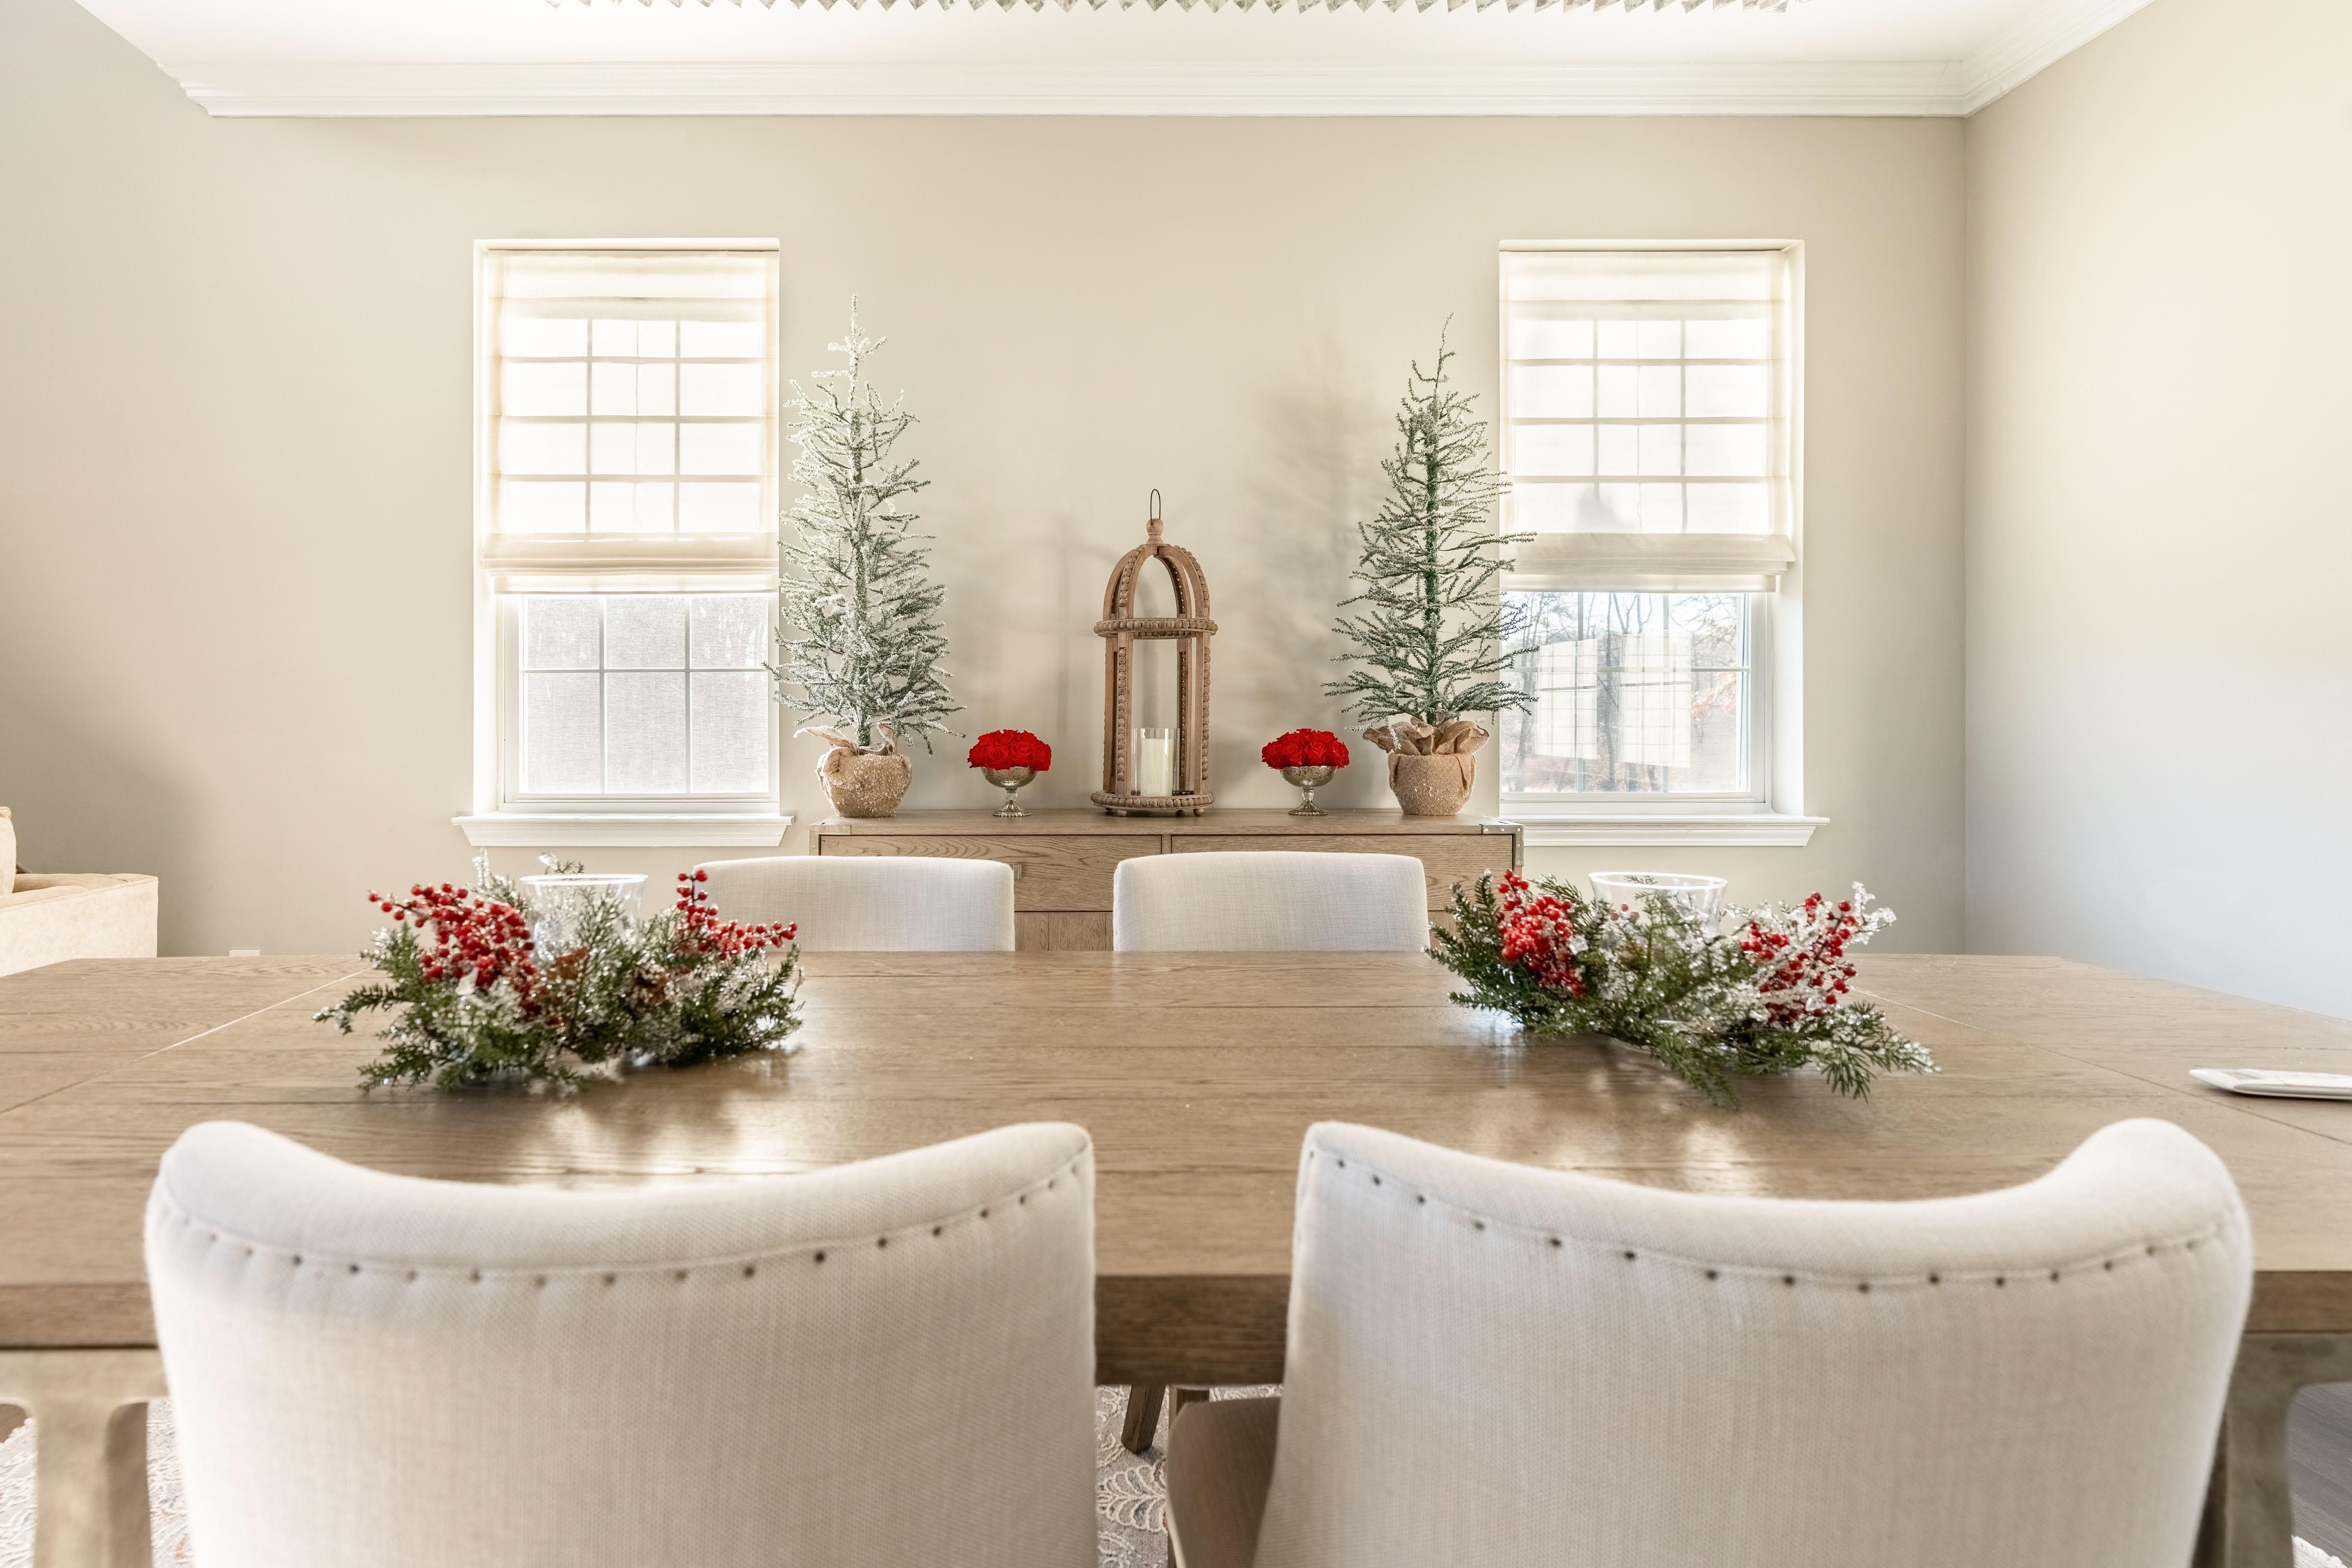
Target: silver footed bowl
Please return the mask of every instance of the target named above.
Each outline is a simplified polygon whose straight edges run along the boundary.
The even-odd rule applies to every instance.
[[[1300,789],[1302,793],[1301,804],[1291,810],[1289,814],[1300,816],[1326,815],[1315,803],[1315,790],[1328,783],[1337,770],[1331,764],[1301,767],[1287,767],[1279,770],[1285,781]]]
[[[1036,769],[1025,766],[1008,768],[985,768],[982,770],[988,782],[1006,790],[1005,803],[993,815],[1002,818],[1024,817],[1029,814],[1018,803],[1018,790],[1036,779]]]

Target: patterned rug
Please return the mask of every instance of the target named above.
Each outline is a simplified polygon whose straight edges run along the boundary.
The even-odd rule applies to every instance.
[[[1129,1453],[1119,1441],[1127,1390],[1104,1386],[1097,1396],[1097,1498],[1101,1568],[1163,1568],[1168,1557],[1163,1531],[1164,1489],[1159,1447],[1139,1455]],[[167,1400],[151,1406],[149,1431],[151,1505],[153,1521],[153,1560],[158,1568],[174,1568],[193,1562],[188,1546],[178,1461]],[[0,1443],[0,1568],[29,1568],[34,1528],[34,1427],[28,1422]],[[1242,1395],[1272,1390],[1237,1389],[1219,1392]],[[2298,1563],[2297,1568],[2328,1568]]]
[[[1104,1386],[1097,1395],[1097,1499],[1100,1568],[1163,1568],[1168,1557],[1163,1532],[1164,1487],[1159,1447],[1135,1456],[1118,1441],[1127,1390]],[[154,1559],[157,1568],[190,1563],[177,1458],[166,1400],[152,1407],[149,1432]],[[33,1429],[28,1423],[0,1443],[0,1568],[30,1568],[33,1530]],[[2294,1568],[2347,1568],[2340,1560],[2299,1539],[2294,1543]],[[1269,1393],[1272,1389],[1217,1390],[1220,1396]]]

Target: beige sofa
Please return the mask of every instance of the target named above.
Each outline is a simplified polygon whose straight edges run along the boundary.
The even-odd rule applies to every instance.
[[[0,808],[0,976],[73,958],[154,956],[157,951],[158,881],[153,876],[124,873],[20,873],[16,871],[14,826],[5,808]]]

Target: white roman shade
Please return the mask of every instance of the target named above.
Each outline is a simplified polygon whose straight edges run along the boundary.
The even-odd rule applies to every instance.
[[[772,242],[701,242],[689,247],[484,246],[479,561],[497,592],[769,591],[776,581],[774,528],[778,490],[777,254]]]
[[[1651,591],[1769,591],[1793,563],[1791,291],[1790,255],[1782,249],[1651,251],[1534,249],[1503,253],[1506,365],[1503,398],[1508,528],[1538,537],[1520,546],[1506,587],[1520,590]]]

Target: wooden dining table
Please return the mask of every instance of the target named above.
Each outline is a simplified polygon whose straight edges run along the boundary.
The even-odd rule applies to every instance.
[[[141,1213],[161,1155],[186,1126],[214,1118],[249,1121],[363,1166],[423,1176],[583,1187],[792,1175],[1028,1120],[1069,1120],[1091,1130],[1097,1156],[1097,1378],[1105,1384],[1261,1385],[1281,1380],[1295,1170],[1303,1134],[1319,1119],[1365,1123],[1487,1155],[1674,1189],[1794,1197],[1898,1199],[1958,1195],[2035,1178],[2102,1124],[2155,1115],[2185,1126],[2226,1160],[2252,1215],[2258,1274],[2197,1561],[2211,1568],[2288,1568],[2292,1529],[2284,1455],[2286,1406],[2303,1385],[2352,1378],[2352,1104],[2233,1097],[2190,1079],[2192,1066],[2273,1066],[2352,1072],[2352,1024],[2050,958],[1891,955],[1864,957],[1858,987],[1938,1059],[1936,1075],[1885,1077],[1866,1101],[1841,1099],[1811,1073],[1745,1082],[1738,1109],[1716,1106],[1643,1057],[1602,1041],[1528,1040],[1501,1018],[1449,1003],[1450,976],[1422,954],[813,954],[797,1051],[632,1074],[570,1093],[521,1086],[361,1091],[358,1071],[374,1047],[311,1019],[363,971],[343,956],[76,960],[0,980],[0,1399],[35,1410],[42,1475],[36,1568],[121,1568],[146,1557],[143,1402],[164,1392],[141,1259]]]

